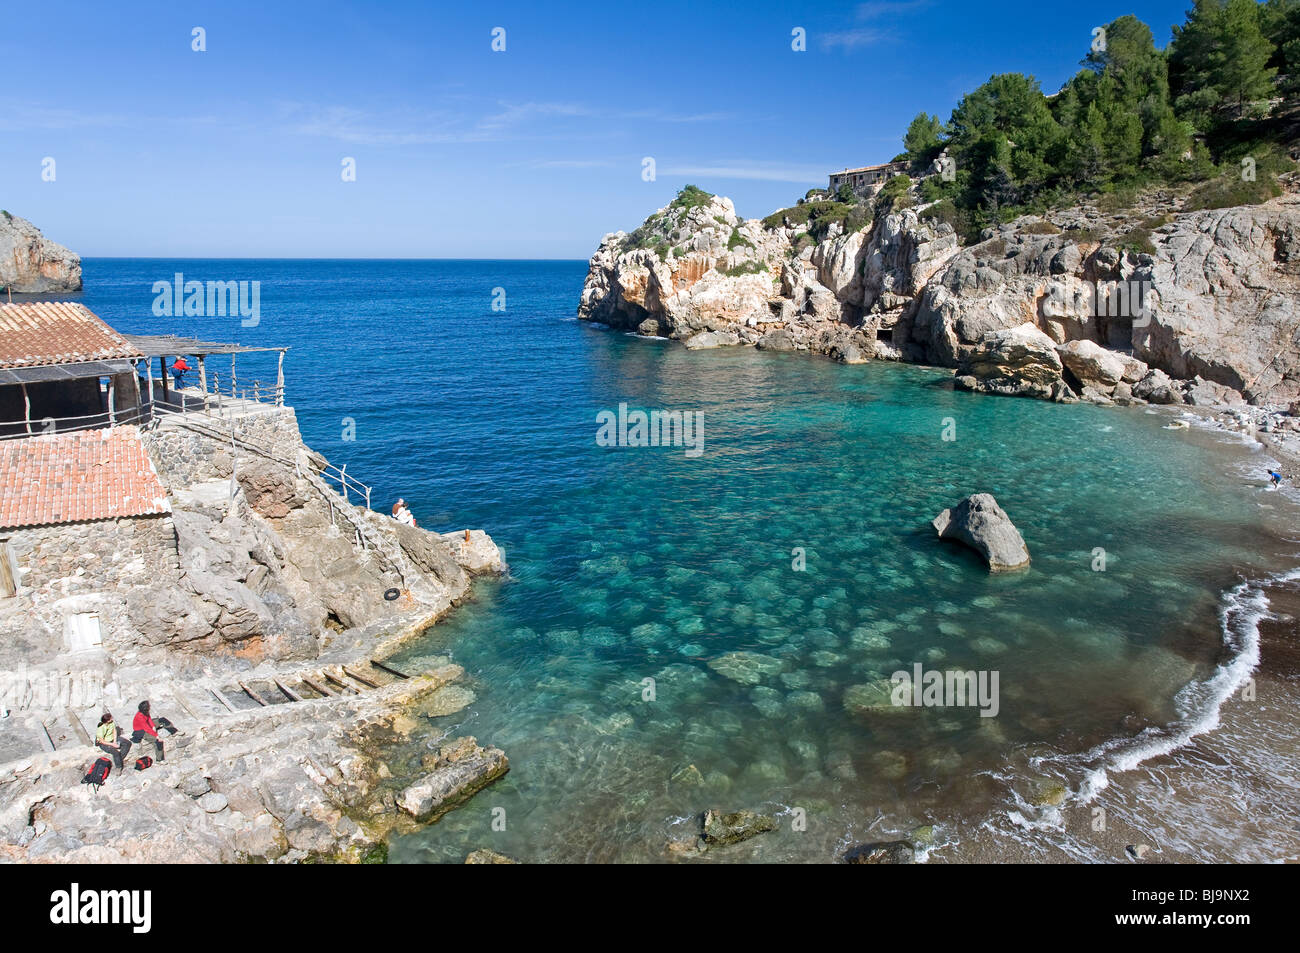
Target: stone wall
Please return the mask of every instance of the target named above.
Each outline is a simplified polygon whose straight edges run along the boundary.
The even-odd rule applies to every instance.
[[[18,572],[18,590],[0,609],[6,609],[0,624],[0,667],[11,668],[21,663],[42,665],[67,650],[68,618],[74,614],[92,613],[97,616],[105,649],[133,644],[137,635],[128,614],[128,595],[144,586],[171,588],[179,586],[181,578],[175,530],[171,516],[149,516],[13,530],[6,533]]]
[[[179,568],[175,530],[170,516],[149,516],[13,530],[8,535],[20,572],[19,586],[36,597],[46,599],[91,592],[122,589],[178,574]]]
[[[229,447],[214,446],[214,438],[200,434],[180,426],[164,424],[143,434],[145,444],[165,485],[172,488],[210,480],[228,478],[231,474],[232,462]],[[235,438],[258,446],[269,448],[278,459],[292,462],[304,448],[293,408],[267,407],[233,419]],[[229,433],[232,422],[211,419],[211,426]],[[240,460],[247,459],[249,452],[241,449]]]

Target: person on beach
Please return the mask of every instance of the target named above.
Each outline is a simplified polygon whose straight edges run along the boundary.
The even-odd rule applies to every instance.
[[[131,746],[131,742],[124,738],[120,738],[121,732],[110,713],[105,710],[96,729],[95,738],[95,745],[112,756],[115,766],[119,771],[123,770],[124,760]]]
[[[1279,487],[1282,480],[1282,476],[1281,472],[1269,470],[1268,473],[1271,485],[1275,488]]]
[[[392,511],[393,518],[400,522],[413,526],[418,526],[413,515],[407,507],[403,498],[399,498],[393,506]]]
[[[165,760],[163,743],[159,733],[160,728],[167,731],[172,735],[176,734],[177,730],[168,719],[161,717],[153,719],[150,712],[150,704],[147,700],[141,702],[133,722],[133,729],[132,740],[138,744],[147,738],[152,742],[155,753],[155,760],[160,762]]]

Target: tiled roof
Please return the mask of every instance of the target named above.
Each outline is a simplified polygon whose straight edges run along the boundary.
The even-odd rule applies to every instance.
[[[87,362],[115,358],[129,358],[142,356],[138,349],[83,305],[70,302],[0,303],[0,368]]]
[[[159,514],[171,512],[164,489],[135,427],[123,426],[113,428],[12,439],[0,441],[0,529]]]

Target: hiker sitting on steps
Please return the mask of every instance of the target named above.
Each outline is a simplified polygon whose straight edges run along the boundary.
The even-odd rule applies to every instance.
[[[150,714],[150,704],[147,700],[141,702],[134,720],[132,738],[137,744],[147,738],[152,742],[155,753],[154,760],[160,762],[165,760],[163,743],[158,732],[159,727],[166,730],[171,734],[176,734],[177,730],[167,718],[160,717],[155,721]]]
[[[121,732],[110,713],[106,711],[102,716],[99,724],[96,729],[95,738],[96,746],[112,756],[115,766],[120,772],[123,768],[125,758],[131,747],[131,741],[124,738],[120,738]]]

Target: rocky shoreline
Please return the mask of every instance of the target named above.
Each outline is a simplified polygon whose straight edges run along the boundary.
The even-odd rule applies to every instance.
[[[871,223],[847,234],[838,222],[814,236],[805,223],[738,218],[729,199],[688,190],[633,232],[607,234],[590,262],[578,312],[579,319],[680,342],[690,349],[745,345],[772,350],[804,350],[851,364],[878,358],[954,368],[956,386],[979,392],[1102,403],[1264,407],[1278,418],[1278,426],[1300,431],[1300,312],[1300,196],[1293,191],[1257,206],[1182,212],[1180,195],[1151,192],[1137,208],[1111,214],[1091,205],[1022,219],[985,231],[979,243],[962,248],[951,225],[925,218],[928,206],[919,203],[921,178],[907,195],[913,208],[878,207]],[[1294,173],[1283,182],[1292,191],[1300,182]]]
[[[149,568],[140,558],[137,531],[129,519],[110,524],[95,552],[54,532],[32,554],[25,587],[0,610],[7,713],[0,727],[0,858],[20,862],[97,862],[372,861],[384,858],[388,834],[431,822],[509,771],[505,752],[439,727],[476,698],[459,666],[441,656],[405,673],[373,666],[470,597],[474,577],[506,572],[503,556],[485,532],[465,530],[441,535],[412,527],[343,500],[321,476],[325,461],[302,443],[292,409],[254,405],[224,428],[204,414],[165,418],[141,435],[168,496],[169,512]],[[169,756],[143,772],[115,771],[99,793],[77,782],[99,753],[83,735],[107,709],[125,726],[142,698],[183,729],[166,744]],[[107,622],[101,651],[66,654],[59,623],[70,599]]]

